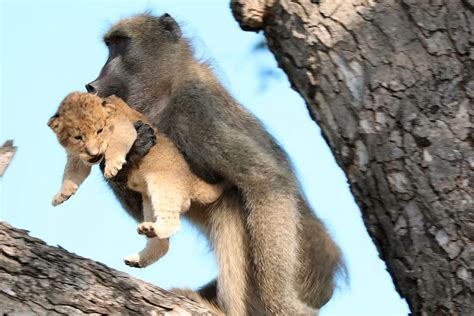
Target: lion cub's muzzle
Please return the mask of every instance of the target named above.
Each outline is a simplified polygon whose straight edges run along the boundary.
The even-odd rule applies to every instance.
[[[99,154],[99,155],[94,156],[86,161],[91,164],[95,164],[99,162],[103,159],[104,155],[103,154]]]
[[[107,150],[108,145],[104,142],[97,146],[86,146],[80,155],[81,160],[88,164],[92,165],[100,162],[104,159],[106,150]]]

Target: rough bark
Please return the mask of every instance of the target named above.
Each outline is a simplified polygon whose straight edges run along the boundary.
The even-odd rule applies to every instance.
[[[260,1],[232,0],[232,10],[244,29],[263,29],[271,50],[287,75],[294,89],[300,93],[306,102],[311,116],[319,125],[338,163],[346,174],[370,235],[387,265],[399,293],[406,298],[412,312],[417,315],[474,315],[473,280],[474,258],[474,177],[473,124],[474,72],[474,0],[399,0],[395,1],[357,0],[278,0]]]
[[[7,167],[10,163],[14,156],[16,152],[16,146],[13,146],[13,140],[7,140],[0,148],[0,177],[2,177]]]
[[[78,256],[63,249],[49,246],[39,239],[31,237],[23,230],[16,229],[4,222],[0,222],[0,311],[2,315],[79,315],[83,314],[144,315],[212,315],[210,312],[196,303],[147,283],[133,278],[121,272],[109,268],[102,264]]]

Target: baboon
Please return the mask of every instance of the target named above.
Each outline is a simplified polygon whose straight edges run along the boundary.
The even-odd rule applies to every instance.
[[[342,267],[340,252],[323,225],[315,216],[306,201],[287,155],[257,119],[239,104],[225,89],[207,65],[196,60],[189,42],[183,38],[178,23],[168,14],[156,17],[146,13],[117,22],[103,37],[109,51],[109,56],[97,79],[86,85],[88,91],[105,97],[114,94],[124,99],[129,105],[145,115],[163,133],[168,136],[181,152],[196,175],[210,183],[217,183],[224,180],[231,185],[218,201],[208,207],[192,206],[186,216],[206,234],[215,252],[219,267],[219,277],[197,292],[180,291],[198,301],[213,304],[228,315],[293,315],[314,313],[329,300],[333,293],[335,276]],[[130,214],[140,216],[141,204],[138,197],[118,180],[109,183]]]

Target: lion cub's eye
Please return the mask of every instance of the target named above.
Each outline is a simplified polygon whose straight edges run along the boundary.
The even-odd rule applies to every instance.
[[[98,134],[102,133],[103,132],[103,128],[102,128],[98,130],[97,133]]]
[[[78,135],[79,136],[75,136],[74,139],[78,140],[82,140],[82,136]]]

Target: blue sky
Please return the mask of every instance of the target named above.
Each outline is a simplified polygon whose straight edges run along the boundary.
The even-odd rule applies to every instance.
[[[264,122],[267,128],[279,141],[291,157],[304,190],[317,214],[326,224],[343,251],[349,271],[349,285],[342,285],[330,303],[322,310],[321,315],[405,315],[409,312],[406,304],[399,296],[363,225],[359,210],[351,196],[345,176],[335,162],[316,124],[311,120],[301,97],[291,89],[285,75],[278,69],[271,53],[254,53],[253,48],[260,35],[241,31],[231,14],[227,0],[203,1],[35,1],[1,0],[1,72],[0,142],[12,137],[19,148],[15,159],[0,182],[0,218],[17,227],[30,230],[32,235],[43,239],[51,245],[59,245],[71,251],[165,288],[183,286],[198,287],[216,276],[217,269],[213,256],[204,238],[187,223],[172,239],[170,252],[158,262],[145,269],[134,269],[123,265],[122,258],[141,249],[145,243],[144,238],[136,234],[136,224],[127,216],[105,184],[98,169],[94,170],[75,196],[61,206],[53,208],[50,202],[60,185],[65,158],[65,154],[46,124],[64,96],[74,90],[84,90],[84,84],[95,78],[106,59],[107,51],[101,40],[103,33],[118,19],[148,10],[158,14],[168,12],[181,22],[185,35],[192,39],[198,58],[211,61],[218,75],[236,98]],[[261,76],[261,69],[276,69],[276,74],[269,77]]]

